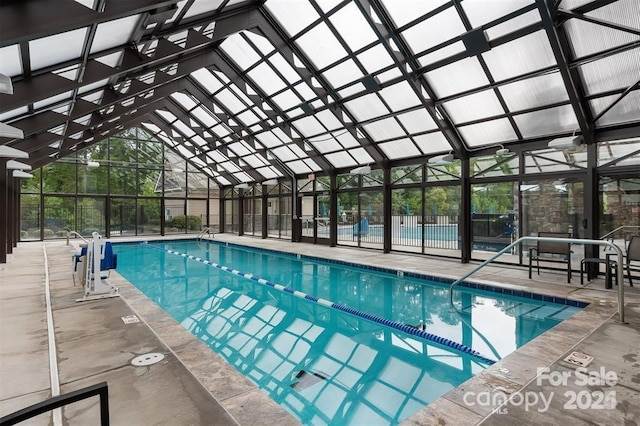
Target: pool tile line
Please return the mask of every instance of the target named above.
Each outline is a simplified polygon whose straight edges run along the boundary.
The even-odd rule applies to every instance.
[[[485,356],[477,351],[462,344],[451,340],[425,331],[412,326],[394,321],[341,304],[324,299],[298,291],[277,283],[266,280],[249,273],[245,273],[217,263],[178,251],[170,249],[165,249],[146,243],[142,243],[141,246],[165,252],[177,256],[190,259],[198,262],[268,286],[280,291],[291,294],[296,297],[308,300],[368,320],[429,341],[445,347],[459,351],[472,356],[481,362],[488,365],[493,365],[496,361]]]

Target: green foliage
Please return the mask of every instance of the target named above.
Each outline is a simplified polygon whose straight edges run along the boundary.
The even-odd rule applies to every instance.
[[[29,232],[24,230],[21,230],[20,233],[20,240],[29,238]]]
[[[198,216],[194,216],[190,215],[188,216],[180,215],[173,218],[167,225],[172,228],[184,229],[187,228],[190,230],[197,230],[201,229],[202,223],[202,219]]]
[[[44,238],[51,238],[55,236],[55,234],[53,230],[46,228],[44,230]]]

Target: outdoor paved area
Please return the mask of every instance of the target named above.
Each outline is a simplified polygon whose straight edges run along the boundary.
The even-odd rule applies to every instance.
[[[76,304],[75,299],[82,295],[80,287],[73,287],[71,255],[76,249],[59,241],[21,243],[0,270],[0,416],[51,397],[45,287],[45,249],[51,290],[57,366],[62,393],[105,381],[109,383],[111,420],[113,425],[218,425],[235,424],[248,425],[297,424],[296,420],[118,275],[112,273],[111,282],[119,286],[122,297]],[[544,271],[529,281],[526,268],[497,264],[481,270],[471,280],[584,300],[591,305],[457,388],[405,421],[409,425],[479,424],[579,424],[640,425],[640,338],[640,285],[631,289],[626,284],[627,324],[616,323],[617,290],[605,290],[602,278],[585,287],[579,286],[579,276],[574,276],[573,285],[566,285],[563,271]],[[384,254],[378,251],[304,244],[219,234],[214,239],[261,247],[456,278],[477,265],[400,253]],[[603,384],[577,382],[575,367],[561,360],[574,350],[593,356],[594,360],[587,368],[589,372],[604,371],[616,375],[616,379]],[[99,416],[97,397],[68,406],[62,410],[63,424],[97,424]],[[164,361],[148,367],[134,367],[129,363],[136,355],[157,351],[165,355]],[[552,397],[548,405],[518,405],[519,395]],[[568,380],[554,387],[547,378],[537,378],[538,368],[546,368],[549,375],[556,377],[564,372]],[[601,391],[610,397],[615,392],[615,408],[593,406]],[[484,394],[496,396],[496,401],[506,403],[481,405],[469,396]],[[44,414],[25,424],[55,424],[51,414]],[[142,322],[125,325],[120,317],[137,314]],[[582,397],[573,402],[589,408],[571,410],[571,392]]]

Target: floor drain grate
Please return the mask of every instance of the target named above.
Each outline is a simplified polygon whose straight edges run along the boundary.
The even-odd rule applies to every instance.
[[[134,358],[130,363],[134,366],[147,366],[152,365],[164,359],[164,354],[160,353],[150,353],[141,355]]]

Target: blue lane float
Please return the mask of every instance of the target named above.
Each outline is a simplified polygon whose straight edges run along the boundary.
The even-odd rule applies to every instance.
[[[245,273],[211,261],[173,250],[155,246],[145,243],[141,243],[143,246],[161,251],[181,257],[187,258],[230,273],[259,283],[273,288],[279,291],[285,292],[301,298],[368,320],[397,330],[456,350],[472,356],[484,363],[492,366],[496,361],[486,357],[480,353],[462,344],[408,325],[397,322],[355,309],[342,304],[337,303],[292,289],[281,284],[275,283],[256,276],[250,273]]]

